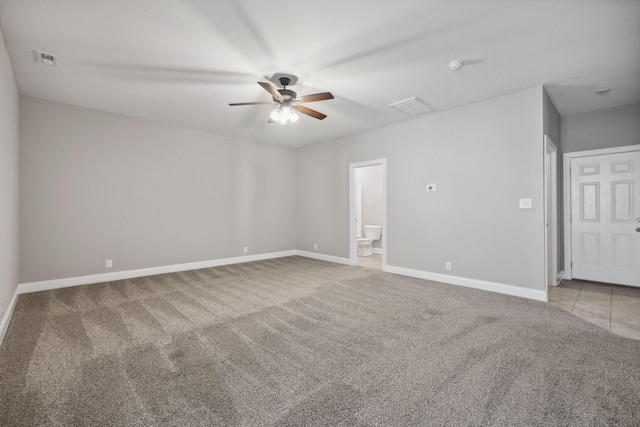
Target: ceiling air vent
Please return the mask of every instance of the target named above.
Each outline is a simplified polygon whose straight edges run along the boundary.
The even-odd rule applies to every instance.
[[[56,67],[57,65],[57,57],[51,54],[46,53],[41,51],[36,51],[36,62],[38,62],[52,67]]]
[[[413,97],[408,99],[391,104],[388,106],[395,108],[404,113],[411,116],[415,116],[431,112],[436,109],[430,105],[423,100],[417,97]]]

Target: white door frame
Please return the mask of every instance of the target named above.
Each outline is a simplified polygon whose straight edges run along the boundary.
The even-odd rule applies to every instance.
[[[558,218],[557,195],[558,184],[557,181],[557,147],[549,137],[545,134],[544,139],[544,163],[545,167],[544,176],[544,201],[545,245],[545,292],[548,292],[548,285],[556,286],[558,282],[557,278],[558,274]],[[548,282],[550,276],[553,278],[552,284]],[[549,230],[551,233],[551,241],[549,241]],[[551,265],[547,264],[550,257]],[[547,189],[550,189],[549,194],[547,194]],[[550,211],[550,217],[546,214]],[[550,202],[550,206],[546,205]]]
[[[383,204],[382,221],[382,269],[384,270],[386,266],[387,252],[387,158],[354,163],[349,164],[350,187],[349,188],[349,205],[350,209],[349,220],[349,225],[350,265],[357,265],[357,257],[356,214],[356,192],[355,169],[362,167],[381,165],[383,170],[382,175],[382,200]]]
[[[571,177],[570,170],[571,160],[574,158],[631,152],[640,151],[640,144],[626,146],[567,153],[563,153],[563,189],[564,225],[564,269],[563,278],[567,280],[572,280],[572,269],[571,265],[572,257],[572,250],[571,210]]]

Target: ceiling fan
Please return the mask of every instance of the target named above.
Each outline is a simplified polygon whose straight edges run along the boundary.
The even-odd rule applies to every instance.
[[[257,83],[268,92],[273,98],[273,100],[279,107],[271,113],[268,123],[276,123],[285,124],[289,121],[294,122],[298,120],[298,116],[295,114],[294,110],[298,112],[320,120],[322,120],[328,116],[312,109],[303,106],[298,104],[332,99],[335,97],[329,92],[318,93],[299,97],[295,92],[286,87],[291,84],[291,77],[280,77],[279,81],[283,88],[277,89],[269,83],[261,82]],[[272,105],[272,102],[248,102],[244,103],[230,103],[229,106],[262,105]]]

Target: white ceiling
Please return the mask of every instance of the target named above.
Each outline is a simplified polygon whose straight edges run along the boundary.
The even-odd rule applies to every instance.
[[[411,119],[387,105],[417,95],[440,111],[539,85],[544,85],[562,116],[640,102],[640,0],[503,0],[499,1],[409,0],[268,0],[171,0],[0,0],[0,18],[21,94],[107,111],[206,130],[225,135],[297,147]],[[322,122],[303,115],[295,125],[266,124],[272,106],[228,107],[229,102],[270,101],[270,96],[255,83],[280,72],[296,74],[300,84],[292,87],[300,95],[331,90],[336,99],[304,105],[329,115]],[[35,49],[58,56],[57,69],[33,61]],[[447,66],[456,59],[464,60],[465,66],[454,73]],[[609,94],[595,95],[595,89],[611,86]]]

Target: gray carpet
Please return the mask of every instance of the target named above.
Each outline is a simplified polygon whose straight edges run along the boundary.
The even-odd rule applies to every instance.
[[[297,257],[293,257],[20,295],[0,353],[0,425],[113,426],[361,426],[574,425],[579,426],[640,425],[640,342],[622,338],[544,303],[389,274],[360,267],[350,267]]]

